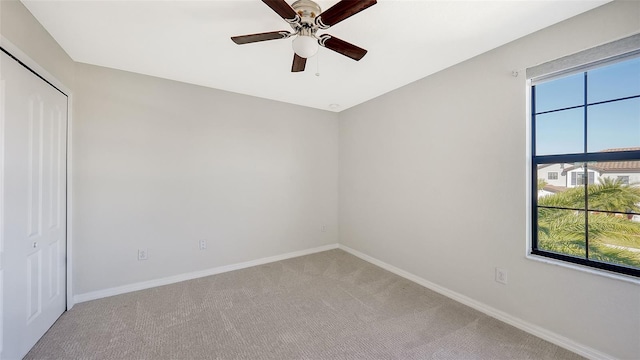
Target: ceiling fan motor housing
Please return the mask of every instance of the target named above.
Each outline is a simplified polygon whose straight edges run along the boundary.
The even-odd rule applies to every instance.
[[[307,27],[316,28],[314,21],[317,16],[321,14],[321,9],[319,5],[314,2],[310,0],[296,0],[291,6],[300,17],[302,26]],[[291,25],[296,29],[294,24]]]

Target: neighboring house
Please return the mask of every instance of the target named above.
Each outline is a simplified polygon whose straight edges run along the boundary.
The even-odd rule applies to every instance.
[[[601,178],[619,179],[626,184],[640,184],[640,161],[614,161],[610,162],[596,162],[587,164],[586,175],[583,163],[574,165],[565,163],[557,164],[547,164],[538,166],[538,179],[544,180],[550,187],[546,186],[540,193],[540,196],[556,193],[562,188],[572,188],[578,186],[584,185],[587,179],[589,184],[595,184],[600,183]],[[640,146],[633,148],[620,148],[603,150],[603,152],[640,150]],[[556,189],[554,190],[546,191],[550,189]]]
[[[583,164],[574,165],[568,164],[554,164],[542,165],[538,167],[538,179],[544,180],[547,184],[544,188],[538,191],[538,198],[555,194],[577,186],[582,186],[587,178],[589,184],[595,184],[600,183],[600,179],[604,178],[619,179],[626,184],[640,184],[640,161],[613,161],[611,162],[597,162],[587,164],[587,174],[585,177],[585,170]],[[628,148],[608,149],[603,151],[607,152],[612,151],[623,151],[640,150],[640,147],[636,148]],[[635,222],[640,222],[640,216],[634,215],[629,219]]]
[[[545,164],[538,166],[538,178],[544,180],[548,184],[554,186],[567,186],[566,175],[564,169],[572,166],[571,164],[561,163],[559,164]]]
[[[566,186],[569,187],[584,185],[586,179],[588,178],[588,183],[591,184],[599,183],[601,178],[607,177],[613,179],[620,179],[623,183],[628,184],[640,183],[640,161],[614,161],[610,162],[596,162],[592,164],[587,164],[587,169],[588,175],[585,177],[583,164],[567,167],[563,171],[566,178]],[[619,148],[602,150],[603,152],[622,151],[631,151],[640,150],[640,147],[632,148]]]
[[[619,179],[626,184],[640,183],[640,161],[623,161],[621,162],[603,162],[587,166],[588,178],[588,183],[600,183],[599,179],[605,177],[613,179]],[[583,185],[585,181],[584,170],[583,166],[574,166],[566,169],[567,187],[573,187]]]

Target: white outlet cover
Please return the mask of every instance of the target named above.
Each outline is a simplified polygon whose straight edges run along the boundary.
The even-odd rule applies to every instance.
[[[495,268],[495,281],[506,285],[507,283],[507,270],[502,268]]]

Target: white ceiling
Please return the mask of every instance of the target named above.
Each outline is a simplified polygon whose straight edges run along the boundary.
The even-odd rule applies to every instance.
[[[340,111],[356,105],[523,36],[606,3],[611,0],[504,0],[498,1],[476,0],[463,1],[449,0],[379,0],[377,4],[321,33],[328,33],[368,50],[367,54],[359,63],[323,47],[308,62],[304,73],[290,73],[293,54],[290,38],[236,46],[230,36],[291,29],[280,17],[260,0],[207,0],[195,1],[173,0],[113,1],[78,0],[21,0],[24,4],[75,61],[139,73],[330,111]],[[324,11],[338,1],[323,1],[317,2]]]

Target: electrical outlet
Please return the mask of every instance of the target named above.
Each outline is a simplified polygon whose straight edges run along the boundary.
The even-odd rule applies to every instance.
[[[495,281],[506,285],[507,283],[507,270],[505,269],[500,268],[496,267],[495,270]]]
[[[148,253],[146,249],[139,249],[138,252],[138,260],[147,260],[148,258]]]
[[[206,240],[200,240],[199,243],[199,249],[201,250],[205,250],[207,247]]]
[[[321,225],[321,229],[320,227],[321,232],[326,232],[327,230],[327,229],[326,225]]]

